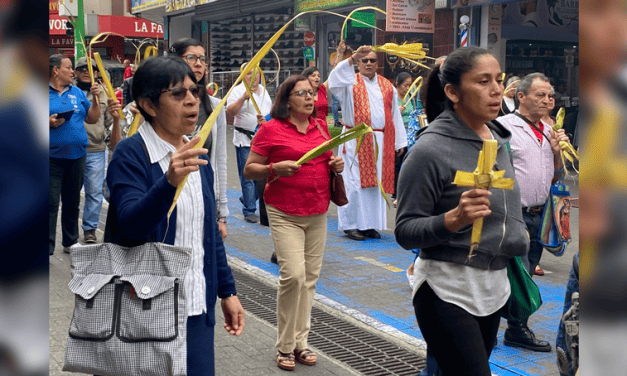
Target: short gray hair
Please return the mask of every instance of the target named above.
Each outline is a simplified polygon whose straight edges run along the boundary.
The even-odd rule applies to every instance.
[[[528,95],[530,88],[534,80],[539,79],[546,82],[550,82],[548,78],[542,73],[531,73],[522,78],[518,84],[516,88],[516,96],[521,91],[524,95]]]
[[[506,88],[507,87],[513,83],[521,80],[519,76],[513,76],[509,78],[505,84]]]

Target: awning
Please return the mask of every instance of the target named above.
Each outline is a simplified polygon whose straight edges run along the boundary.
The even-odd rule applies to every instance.
[[[99,33],[106,32],[112,32],[129,37],[134,37],[153,38],[164,39],[163,25],[141,18],[137,17],[111,16],[100,15],[98,18]]]
[[[231,1],[217,1],[206,4],[196,5],[195,12],[195,19],[203,21],[211,21],[224,20],[229,18],[247,15],[251,13],[258,13],[271,12],[284,7],[294,7],[294,0],[278,0],[274,1],[260,0],[233,0]]]

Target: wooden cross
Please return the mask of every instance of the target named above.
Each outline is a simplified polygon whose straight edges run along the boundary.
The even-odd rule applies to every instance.
[[[505,189],[513,189],[514,179],[508,178],[502,178],[506,170],[492,171],[496,160],[498,145],[497,140],[484,140],[482,149],[479,154],[477,167],[474,172],[457,171],[453,183],[459,186],[486,189],[494,188]],[[473,252],[478,248],[481,236],[483,222],[483,218],[478,218],[473,223],[470,250],[468,256],[468,260],[473,256]]]

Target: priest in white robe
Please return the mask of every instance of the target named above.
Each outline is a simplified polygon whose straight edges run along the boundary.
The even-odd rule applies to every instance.
[[[374,152],[375,148],[373,138],[365,139],[357,156],[356,153],[356,139],[339,146],[339,154],[344,158],[346,167],[342,175],[344,179],[347,197],[350,202],[346,205],[338,208],[338,228],[346,233],[349,238],[356,240],[363,240],[367,238],[380,238],[379,230],[386,230],[387,216],[386,202],[376,180],[381,182],[386,193],[394,193],[394,156],[403,154],[407,145],[406,131],[398,105],[398,93],[390,82],[376,73],[378,67],[377,54],[368,46],[362,46],[349,58],[339,63],[329,76],[328,85],[331,93],[339,99],[342,108],[343,132],[363,122],[371,126],[378,146],[378,156]],[[360,73],[354,73],[353,64],[357,64]],[[346,48],[341,42],[339,49]]]

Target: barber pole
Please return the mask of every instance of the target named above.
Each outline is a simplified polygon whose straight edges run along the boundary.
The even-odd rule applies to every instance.
[[[467,28],[463,28],[461,31],[461,36],[460,47],[464,47],[468,46],[468,32]]]

